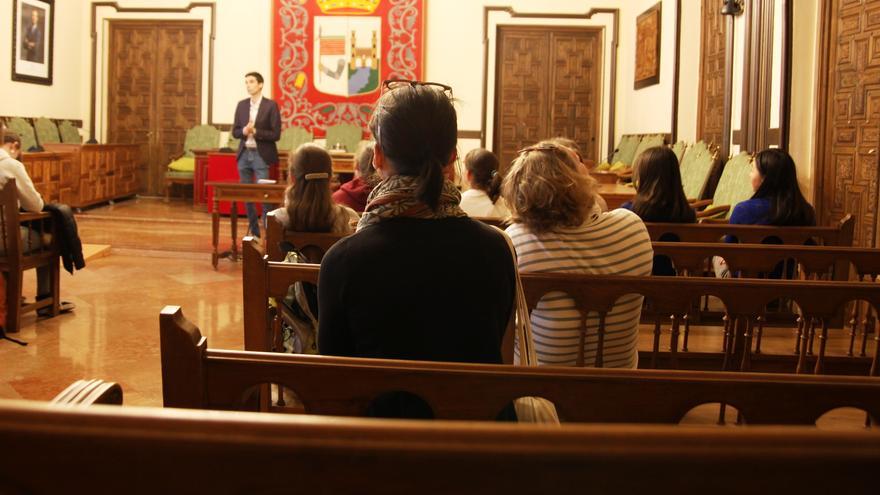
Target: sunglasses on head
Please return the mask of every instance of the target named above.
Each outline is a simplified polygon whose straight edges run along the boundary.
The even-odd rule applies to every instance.
[[[452,96],[452,87],[448,85],[440,83],[432,82],[408,80],[396,79],[392,79],[383,81],[382,88],[382,92],[383,94],[390,91],[407,86],[411,87],[426,86],[437,88],[441,90],[451,98]]]

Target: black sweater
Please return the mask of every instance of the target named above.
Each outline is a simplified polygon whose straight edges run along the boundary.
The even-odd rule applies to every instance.
[[[469,218],[451,218],[439,220],[398,218],[382,221],[336,243],[323,258],[318,286],[320,318],[319,331],[319,353],[328,355],[483,363],[501,363],[500,345],[511,313],[515,291],[514,268],[509,249],[502,235],[490,227]]]

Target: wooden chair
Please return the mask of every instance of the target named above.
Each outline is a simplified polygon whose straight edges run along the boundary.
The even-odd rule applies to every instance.
[[[220,131],[211,125],[204,124],[194,126],[187,131],[182,152],[169,164],[165,176],[165,197],[166,203],[170,198],[171,187],[176,184],[193,186],[194,180],[195,160],[193,150],[198,149],[217,149],[219,144]]]
[[[876,467],[880,459],[880,434],[875,431],[821,431],[814,427],[686,428],[664,425],[568,425],[556,429],[540,425],[293,416],[235,412],[95,406],[88,408],[60,408],[43,402],[1,401],[0,412],[0,478],[5,492],[38,494],[61,493],[277,493],[295,491],[303,493],[426,494],[545,493],[582,494],[587,486],[600,493],[650,493],[703,494],[708,486],[716,493],[752,493],[756,486],[768,493],[824,494],[832,487],[841,493],[873,493],[876,489]]]
[[[22,313],[48,308],[51,315],[57,315],[60,310],[60,257],[50,215],[45,212],[33,213],[19,212],[18,195],[14,179],[8,179],[6,183],[0,190],[0,217],[2,217],[2,230],[0,234],[4,254],[0,254],[0,270],[5,275],[7,312],[5,324],[5,330],[10,333],[19,331]],[[22,304],[23,273],[27,270],[48,266],[50,274],[50,297],[38,301]],[[40,241],[28,252],[22,236]]]
[[[538,367],[357,358],[236,351],[211,349],[199,329],[185,318],[179,306],[165,306],[160,315],[163,400],[165,407],[241,410],[251,408],[248,398],[262,385],[274,382],[294,391],[308,414],[351,416],[368,416],[373,401],[387,393],[403,391],[423,399],[437,419],[494,420],[507,404],[522,396],[541,396],[553,402],[563,422],[656,423],[677,424],[691,409],[702,404],[719,402],[737,407],[746,424],[814,424],[825,412],[842,407],[862,408],[874,421],[880,419],[880,381],[866,377],[825,377],[770,374],[581,368],[546,366]]]
[[[715,191],[710,191],[710,178],[714,169],[718,166],[718,158],[717,151],[712,150],[705,142],[700,141],[688,147],[680,161],[680,174],[685,195],[696,208],[707,206],[711,201],[701,199]]]

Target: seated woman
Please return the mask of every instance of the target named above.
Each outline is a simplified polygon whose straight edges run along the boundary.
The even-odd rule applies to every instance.
[[[352,224],[357,222],[359,218],[358,214],[347,206],[335,204],[331,198],[330,181],[332,174],[332,159],[328,152],[322,147],[310,143],[301,145],[289,158],[289,171],[288,176],[290,184],[286,191],[284,206],[273,211],[275,218],[283,224],[285,229],[300,232],[327,232],[347,234],[353,231]]]
[[[592,177],[591,172],[596,166],[595,161],[583,158],[579,145],[572,139],[560,136],[549,140],[549,142],[560,146],[570,152],[577,163],[581,165],[581,170]],[[601,211],[605,212],[609,210],[607,203],[601,195],[597,194],[595,196],[596,202]]]
[[[645,222],[682,223],[696,223],[696,213],[688,202],[683,189],[678,161],[673,151],[664,145],[647,149],[637,159],[633,168],[633,182],[636,187],[637,193],[633,201],[626,202],[620,207],[632,210]],[[671,276],[676,274],[670,260],[664,256],[657,256],[654,260],[653,275]]]
[[[358,154],[355,160],[356,164],[354,179],[343,184],[333,193],[332,197],[335,202],[349,207],[359,213],[364,211],[369,194],[373,188],[379,181],[375,174],[372,163],[373,157],[373,145],[371,144],[362,149]]]
[[[472,150],[465,155],[466,179],[471,188],[462,193],[460,207],[470,216],[476,217],[505,218],[510,214],[500,195],[500,190],[502,178],[499,172],[499,162],[497,157],[490,151],[481,148]]]
[[[468,217],[459,206],[460,193],[445,176],[456,160],[457,122],[449,87],[427,83],[386,81],[369,125],[375,141],[373,164],[382,180],[372,192],[356,233],[336,243],[323,258],[318,287],[320,312],[318,352],[329,355],[481,363],[502,363],[501,343],[513,308],[515,285],[513,258],[501,232]],[[418,415],[398,412],[386,414]]]
[[[759,152],[753,160],[750,175],[751,185],[755,192],[751,198],[736,205],[729,218],[729,224],[739,224],[789,226],[816,226],[816,217],[814,209],[804,197],[799,187],[795,163],[789,154],[782,149],[771,148]],[[729,270],[724,259],[715,256],[713,262],[717,276],[724,278],[729,277]],[[779,265],[771,274],[771,278],[780,278],[783,269]],[[728,236],[725,242],[736,242],[735,238]]]
[[[595,197],[596,181],[579,170],[579,166],[566,150],[550,142],[543,142],[521,151],[504,180],[502,194],[511,209],[514,223],[507,230],[515,245],[520,272],[564,273],[647,276],[651,273],[653,251],[647,229],[639,217],[629,210],[619,209],[604,213],[597,208]],[[531,320],[538,359],[541,365],[577,365],[580,318],[573,299],[560,292],[553,292],[544,296],[532,313]],[[643,297],[636,294],[619,299],[606,318],[603,359],[605,367],[636,368],[638,363],[637,346],[639,321]],[[584,350],[585,364],[590,365],[596,360],[598,317],[592,313],[587,320],[587,333]]]

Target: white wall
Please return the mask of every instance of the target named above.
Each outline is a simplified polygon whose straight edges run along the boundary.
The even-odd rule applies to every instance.
[[[678,125],[678,134],[677,139],[687,142],[695,142],[697,137],[698,109],[699,105],[698,101],[700,74],[701,40],[701,0],[682,0],[681,25],[681,56],[679,76]]]
[[[816,160],[814,153],[815,142],[822,137],[816,135],[817,120],[818,116],[815,107],[816,101],[818,60],[820,56],[819,38],[820,27],[818,15],[820,0],[798,0],[793,3],[792,76],[789,151],[797,165],[799,181],[805,196],[814,204]]]
[[[75,119],[82,118],[81,102],[78,96],[84,91],[81,82],[80,74],[89,70],[82,68],[79,44],[75,41],[87,36],[80,2],[68,0],[55,1],[53,80],[53,85],[49,86],[12,81],[11,76],[12,36],[10,19],[13,7],[13,0],[0,0],[0,12],[3,18],[0,24],[0,115],[7,116],[40,117]]]

